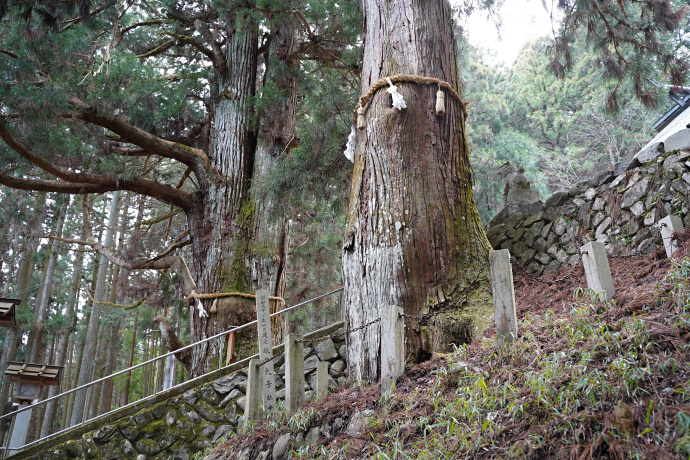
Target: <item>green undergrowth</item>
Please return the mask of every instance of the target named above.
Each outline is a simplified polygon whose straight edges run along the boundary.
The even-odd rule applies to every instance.
[[[494,337],[484,337],[481,341],[444,356],[442,366],[425,375],[406,374],[393,392],[381,397],[374,416],[368,418],[365,432],[360,436],[336,436],[310,448],[291,452],[291,458],[364,458],[387,459],[472,458],[684,458],[690,458],[690,369],[688,362],[690,331],[690,260],[676,264],[665,280],[647,294],[648,302],[640,312],[628,312],[614,304],[601,302],[585,290],[574,292],[572,301],[539,315],[528,315],[519,322],[519,340],[502,354],[497,353]]]

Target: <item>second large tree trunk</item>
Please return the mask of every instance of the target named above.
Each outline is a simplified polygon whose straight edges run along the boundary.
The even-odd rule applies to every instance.
[[[437,85],[398,83],[398,88],[405,98],[408,108],[401,111],[391,108],[391,96],[384,90],[377,91],[366,114],[366,130],[358,131],[352,189],[343,249],[344,304],[349,328],[355,328],[378,318],[384,305],[400,305],[407,314],[417,315],[445,311],[425,324],[406,317],[407,361],[420,362],[436,351],[444,351],[454,344],[467,342],[490,321],[486,263],[489,246],[478,216],[472,192],[472,173],[469,161],[462,105],[446,93],[446,115],[435,115]],[[365,40],[362,86],[364,92],[380,78],[397,74],[408,74],[440,78],[459,90],[451,10],[447,0],[364,0]],[[379,323],[349,335],[350,380],[375,382],[380,376],[380,342]],[[473,289],[463,290],[479,275],[479,282]]]

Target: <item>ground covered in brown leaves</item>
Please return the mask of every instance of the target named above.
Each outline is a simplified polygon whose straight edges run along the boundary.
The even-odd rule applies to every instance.
[[[440,356],[407,371],[398,381],[394,392],[381,398],[379,386],[340,389],[321,402],[309,402],[290,418],[284,412],[273,414],[270,420],[249,426],[214,451],[214,458],[236,458],[243,450],[249,459],[271,450],[279,436],[291,432],[294,438],[317,426],[323,434],[315,445],[299,447],[292,443],[290,458],[556,458],[579,459],[602,458],[690,458],[690,230],[678,234],[681,247],[673,261],[666,258],[663,249],[647,256],[612,258],[610,263],[617,292],[613,300],[603,304],[587,290],[582,266],[564,269],[537,279],[516,268],[514,272],[520,339],[503,356],[497,353],[492,329],[480,340],[449,355]],[[359,430],[347,432],[347,427],[355,413],[367,413]]]

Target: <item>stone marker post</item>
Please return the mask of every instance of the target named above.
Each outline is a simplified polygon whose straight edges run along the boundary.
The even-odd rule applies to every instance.
[[[272,336],[270,318],[268,292],[267,290],[258,290],[256,294],[257,322],[259,341],[259,355],[262,362],[273,357],[272,352]],[[263,365],[261,371],[263,384],[262,399],[264,411],[275,410],[275,388],[274,365],[273,361],[269,361]]]
[[[505,344],[514,342],[517,338],[517,322],[512,267],[510,260],[510,251],[506,249],[490,251],[489,254],[490,268],[492,280],[492,289],[494,304],[494,309],[496,328],[497,345],[499,350],[503,350]]]
[[[261,367],[256,366],[262,361],[259,359],[253,358],[249,360],[249,366],[247,369],[247,393],[244,400],[244,421],[255,420],[260,420],[262,411],[261,408],[261,398],[262,376]]]
[[[305,395],[304,386],[305,388],[304,365],[304,352],[303,343],[297,341],[304,339],[302,335],[294,334],[288,334],[285,341],[285,399],[287,412],[290,413],[297,411],[303,403]]]
[[[683,230],[683,222],[679,215],[669,215],[659,221],[660,231],[668,259],[676,251],[678,247],[676,242],[672,240],[672,234],[675,232],[679,232]]]
[[[316,390],[317,398],[321,399],[327,395],[328,391],[329,378],[330,378],[328,371],[328,362],[324,361],[319,361],[317,364],[316,374],[317,376],[317,388]]]
[[[399,376],[403,374],[404,370],[404,330],[405,326],[403,309],[395,305],[389,305],[382,308],[380,329],[381,331],[381,390],[382,394],[391,389]]]
[[[611,299],[615,293],[615,290],[612,278],[606,250],[604,244],[594,241],[581,246],[580,251],[588,285],[591,290],[598,294],[601,300]]]
[[[248,368],[247,387],[245,398],[245,407],[243,421],[260,420],[262,413],[261,403],[262,385],[262,369],[256,365],[262,361],[258,359],[254,358],[250,360]]]

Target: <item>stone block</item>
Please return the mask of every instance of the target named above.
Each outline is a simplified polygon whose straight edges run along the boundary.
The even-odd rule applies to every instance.
[[[661,155],[661,152],[664,148],[664,143],[660,142],[656,142],[646,146],[635,155],[634,159],[643,165],[647,164],[656,159]]]
[[[683,230],[683,222],[680,216],[674,215],[668,215],[668,216],[660,220],[659,223],[661,230],[661,235],[668,258],[672,258],[671,257],[678,247],[677,242],[671,238],[674,232],[679,232]]]
[[[690,148],[690,129],[683,129],[673,134],[666,138],[664,142],[664,151],[667,153],[672,152],[677,150],[688,149]]]
[[[233,426],[231,425],[220,425],[215,431],[215,432],[211,441],[214,444],[218,443],[219,440],[227,435],[233,431]]]
[[[602,300],[611,299],[615,293],[615,290],[611,274],[606,250],[603,244],[596,242],[590,242],[580,248],[584,268],[588,285],[590,289],[599,295]]]
[[[645,177],[638,182],[632,187],[625,192],[621,200],[621,209],[629,209],[637,201],[646,196],[649,186],[651,179],[650,177]]]
[[[201,387],[200,391],[203,400],[211,404],[216,405],[221,400],[218,394],[210,384],[205,386]]]
[[[548,223],[548,222],[552,222],[558,218],[560,214],[560,213],[557,207],[551,207],[549,208],[548,208],[544,211],[543,220]]]
[[[200,397],[200,393],[197,389],[193,389],[186,392],[182,396],[184,401],[191,406],[192,406],[197,402]]]
[[[645,213],[645,207],[644,202],[641,200],[636,202],[631,206],[630,210],[634,216],[638,217]]]
[[[336,350],[332,339],[328,338],[328,339],[318,342],[314,346],[314,350],[319,360],[324,361],[328,361],[336,359],[338,357],[338,353]]]
[[[197,412],[192,409],[189,406],[183,405],[180,408],[180,413],[185,417],[191,422],[195,424],[200,423],[201,419]]]
[[[555,192],[552,196],[548,198],[544,204],[544,208],[548,210],[548,209],[556,206],[560,206],[570,199],[568,192],[564,191],[559,192]]]
[[[343,373],[346,367],[346,366],[345,362],[341,359],[336,361],[331,365],[331,366],[329,370],[329,374],[334,377],[339,377],[341,373]]]
[[[227,394],[234,390],[237,385],[240,381],[244,381],[246,378],[243,374],[235,373],[230,375],[223,377],[213,382],[213,386],[214,390],[221,394]]]

